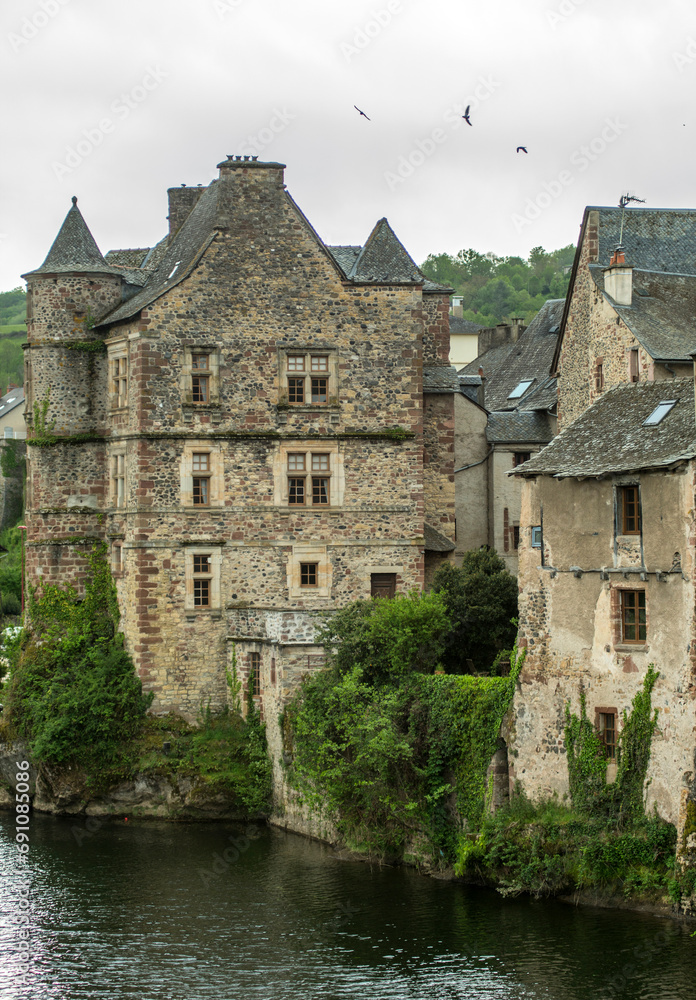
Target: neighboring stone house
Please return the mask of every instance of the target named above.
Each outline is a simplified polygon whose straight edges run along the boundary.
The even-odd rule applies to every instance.
[[[556,380],[551,374],[564,300],[548,300],[527,329],[517,324],[482,330],[479,335],[480,355],[459,372],[460,393],[455,400],[455,461],[457,517],[457,545],[455,559],[460,560],[464,552],[487,544],[496,549],[511,573],[516,574],[520,526],[520,483],[508,473],[550,441],[555,432]]]
[[[194,718],[202,703],[220,706],[227,700],[226,669],[236,660],[266,712],[278,710],[288,689],[323,657],[314,635],[327,614],[357,598],[420,590],[454,548],[454,401],[457,377],[449,362],[449,292],[424,277],[383,218],[363,246],[326,247],[285,189],[282,164],[231,156],[219,165],[219,179],[204,187],[169,190],[169,236],[155,247],[101,254],[75,201],[45,261],[28,275],[27,407],[49,396],[48,426],[32,428],[38,444],[29,447],[27,564],[29,577],[64,583],[80,577],[92,539],[108,540],[122,613],[122,627],[145,688],[155,693],[154,711],[176,710]]]
[[[0,475],[0,530],[17,522],[22,513],[23,505],[24,470],[26,427],[24,411],[25,396],[23,387],[11,384],[4,396],[0,397],[0,427],[2,431],[2,446],[5,456],[2,465],[2,475]]]
[[[691,375],[691,352],[696,349],[696,220],[695,210],[589,207],[585,211],[568,290],[554,369],[558,376],[558,412],[559,428],[571,423],[610,386],[631,382]]]
[[[520,641],[528,652],[514,708],[512,775],[533,798],[569,790],[563,733],[565,703],[578,712],[581,686],[587,693],[588,712],[603,739],[611,769],[624,712],[641,686],[650,662],[661,672],[652,697],[660,716],[650,764],[647,804],[671,822],[677,822],[686,792],[684,781],[693,781],[696,764],[696,561],[693,554],[696,535],[696,430],[693,377],[619,385],[603,393],[597,401],[538,454],[515,471],[522,481],[522,543],[520,555]]]

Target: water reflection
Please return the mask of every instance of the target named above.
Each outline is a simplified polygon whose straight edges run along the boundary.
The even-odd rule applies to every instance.
[[[84,822],[32,816],[30,865],[17,865],[9,814],[0,821],[2,892],[0,997],[4,1000],[102,998],[157,1000],[258,997],[276,1000],[336,1000],[340,998],[470,1000],[584,1000],[608,997],[692,1000],[696,947],[687,930],[671,922],[632,913],[574,908],[560,903],[503,899],[495,894],[423,877],[412,871],[338,861],[329,848],[262,827],[255,834],[226,825],[106,824],[86,837]],[[33,961],[30,987],[12,980],[18,937],[10,921],[23,879],[30,881]]]

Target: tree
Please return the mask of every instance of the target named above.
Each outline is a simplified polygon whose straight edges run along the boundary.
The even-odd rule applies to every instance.
[[[448,673],[468,673],[471,669],[467,662],[472,660],[475,671],[489,671],[496,655],[501,649],[512,648],[516,633],[516,625],[511,621],[517,617],[517,580],[506,570],[504,562],[495,551],[483,548],[465,553],[460,569],[447,562],[439,569],[434,579],[434,591],[441,595],[452,622],[452,628],[446,636],[442,661]]]

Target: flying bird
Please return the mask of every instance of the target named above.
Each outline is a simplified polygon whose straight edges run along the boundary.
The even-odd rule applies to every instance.
[[[356,106],[354,104],[354,108],[358,111],[360,115],[364,117],[369,121],[371,121],[371,119],[361,110]]]
[[[516,150],[517,154],[521,151],[527,154],[528,152],[527,148],[523,146],[518,146]]]
[[[469,115],[470,115],[470,105],[467,105],[464,115],[462,115],[462,118],[466,121],[468,125],[472,126]]]

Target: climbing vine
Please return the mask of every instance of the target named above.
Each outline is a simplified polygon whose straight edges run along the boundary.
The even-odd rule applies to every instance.
[[[566,724],[565,731],[570,792],[574,806],[586,815],[603,814],[620,825],[625,822],[636,822],[644,816],[644,790],[651,753],[652,740],[657,726],[658,711],[652,709],[652,692],[660,673],[650,664],[644,678],[642,687],[634,697],[630,712],[623,710],[623,724],[616,749],[617,779],[611,784],[607,784],[607,761],[604,747],[594,727],[587,716],[585,691],[580,694],[580,716],[574,715],[567,704],[565,711]]]
[[[34,444],[46,444],[53,443],[57,440],[53,432],[55,428],[55,420],[48,421],[48,411],[50,404],[50,388],[47,388],[45,393],[41,400],[38,400],[33,403],[33,420],[31,442]]]

